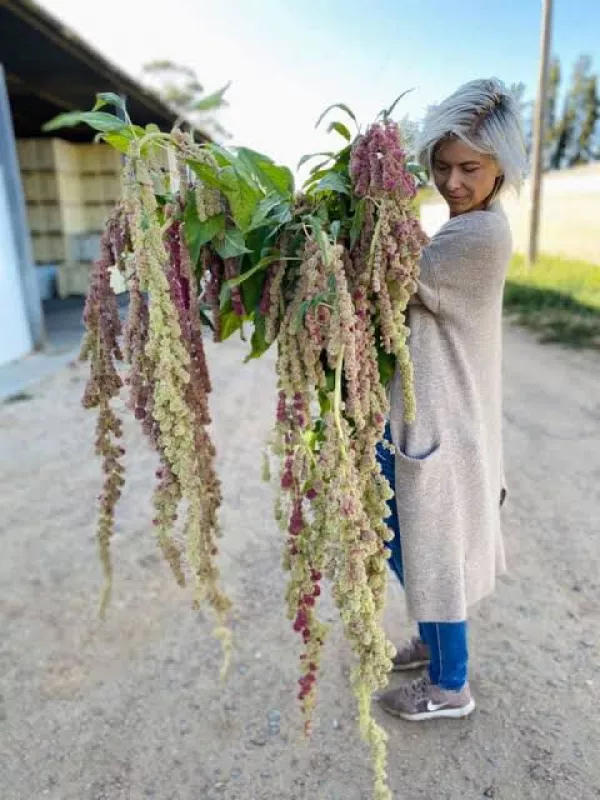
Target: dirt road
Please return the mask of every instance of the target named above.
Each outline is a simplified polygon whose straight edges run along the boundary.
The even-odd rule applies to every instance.
[[[219,647],[210,635],[210,621],[190,610],[189,595],[177,588],[157,552],[149,519],[154,460],[132,421],[128,420],[128,481],[114,542],[115,577],[113,603],[106,623],[95,617],[100,578],[94,535],[99,468],[92,451],[94,418],[78,405],[85,374],[81,365],[63,371],[36,387],[30,400],[0,406],[0,795],[3,800],[364,800],[370,796],[369,760],[355,728],[353,699],[347,682],[352,660],[336,622],[328,642],[313,740],[303,744],[295,699],[298,645],[283,612],[284,575],[279,565],[281,540],[271,517],[272,490],[260,481],[260,448],[270,428],[274,407],[272,359],[242,367],[239,343],[210,348],[214,395],[215,434],[225,491],[223,572],[237,607],[235,664],[227,686],[218,685]],[[480,708],[469,721],[411,725],[379,715],[390,734],[390,781],[397,800],[473,800],[487,797],[516,800],[589,800],[600,797],[600,362],[597,356],[541,347],[523,331],[507,328],[505,347],[505,443],[510,495],[504,518],[511,571],[493,598],[478,609],[472,623],[472,685]],[[392,588],[386,622],[395,639],[408,635],[400,592]]]

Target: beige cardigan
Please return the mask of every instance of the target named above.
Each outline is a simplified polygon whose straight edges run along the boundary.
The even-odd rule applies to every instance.
[[[511,231],[501,206],[496,202],[489,210],[470,212],[447,221],[423,252],[418,290],[409,307],[410,347],[414,368],[417,414],[415,423],[403,422],[403,401],[399,371],[392,382],[390,419],[393,442],[396,446],[396,492],[409,616],[418,621],[458,621],[466,618],[467,608],[493,591],[496,577],[506,569],[500,522],[500,493],[505,492],[502,453],[502,301],[506,272],[512,249]]]

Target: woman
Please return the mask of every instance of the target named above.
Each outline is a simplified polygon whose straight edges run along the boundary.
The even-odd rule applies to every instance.
[[[496,577],[506,569],[500,525],[500,509],[506,494],[502,460],[501,417],[502,298],[506,272],[512,249],[510,227],[497,199],[502,191],[520,186],[526,161],[518,104],[502,84],[494,79],[469,82],[428,114],[421,137],[420,158],[450,209],[450,217],[423,252],[417,292],[408,307],[417,406],[416,422],[407,425],[403,419],[403,396],[399,373],[393,381],[389,424],[385,434],[395,444],[394,453],[382,446],[378,452],[382,468],[396,492],[388,522],[396,536],[390,544],[392,568],[405,587],[410,616],[419,623],[419,636],[395,655],[394,668],[400,671],[429,666],[429,676],[379,696],[382,708],[407,720],[468,716],[476,708],[468,684],[467,609],[493,591]]]

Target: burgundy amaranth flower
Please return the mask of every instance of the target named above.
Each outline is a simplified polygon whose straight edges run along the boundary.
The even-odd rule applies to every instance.
[[[219,255],[208,247],[203,247],[201,253],[201,260],[203,268],[203,274],[206,274],[207,278],[203,294],[201,299],[208,305],[211,311],[214,330],[214,342],[220,341],[220,295],[224,278],[224,267],[223,262]]]
[[[290,519],[289,532],[291,536],[298,536],[304,527],[304,519],[302,509],[301,501],[295,501]]]
[[[166,561],[170,566],[178,584],[182,586],[186,585],[181,563],[182,553],[180,548],[173,539],[170,533],[177,519],[177,508],[182,496],[181,487],[179,482],[163,455],[161,461],[161,467],[157,471],[156,475],[159,480],[154,492],[153,501],[155,516],[153,523],[158,531],[158,542]]]
[[[286,397],[285,392],[280,391],[278,395],[277,415],[277,422],[282,424],[286,422],[288,418],[287,414]]]
[[[350,165],[350,174],[354,182],[354,190],[357,196],[362,197],[368,195],[376,196],[383,193],[389,195],[397,194],[409,198],[413,197],[416,191],[414,178],[407,172],[405,164],[406,157],[402,146],[400,132],[396,123],[389,121],[372,125],[363,136],[358,138],[353,148]]]
[[[246,316],[246,310],[243,302],[241,290],[239,286],[231,287],[231,298],[233,311],[236,315],[241,317]],[[229,280],[238,277],[239,273],[239,258],[229,258],[224,260],[224,272],[225,280]]]
[[[271,308],[271,289],[275,275],[279,268],[279,264],[273,264],[268,268],[262,291],[259,306],[259,311],[262,316],[267,317],[269,316]]]
[[[90,375],[85,388],[82,402],[85,408],[99,407],[99,411],[96,429],[96,452],[102,459],[104,478],[103,490],[100,499],[100,514],[97,534],[105,582],[101,606],[102,616],[110,598],[112,575],[110,555],[110,543],[114,530],[115,509],[124,483],[124,467],[119,460],[125,452],[116,442],[123,435],[121,422],[110,405],[112,399],[118,395],[123,382],[114,362],[123,358],[118,341],[121,331],[121,325],[116,298],[110,284],[110,271],[116,261],[112,243],[116,219],[114,215],[108,222],[101,240],[100,258],[95,263],[83,316],[86,331],[80,355],[81,360],[90,361]]]

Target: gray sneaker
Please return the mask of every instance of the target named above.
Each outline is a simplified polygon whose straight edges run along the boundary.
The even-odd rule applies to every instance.
[[[430,659],[429,648],[422,640],[417,637],[413,637],[409,644],[398,650],[398,651],[392,660],[393,664],[392,671],[400,672],[413,670],[429,666]]]
[[[457,719],[469,716],[475,709],[475,702],[471,694],[468,684],[461,691],[454,691],[444,690],[432,684],[428,677],[423,677],[403,687],[386,692],[378,697],[382,708],[388,713],[409,721],[421,721],[442,718],[448,718]]]

